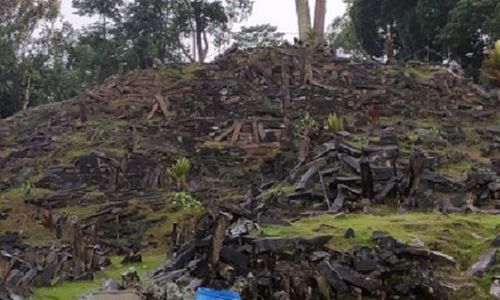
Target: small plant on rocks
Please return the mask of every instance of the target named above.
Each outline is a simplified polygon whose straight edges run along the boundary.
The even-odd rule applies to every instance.
[[[171,194],[169,198],[169,202],[173,207],[183,209],[199,209],[203,206],[202,205],[199,201],[187,193],[185,192],[178,192]]]
[[[298,156],[301,161],[305,159],[309,151],[310,142],[312,137],[317,134],[319,130],[317,122],[307,112],[302,119],[297,121],[295,125],[296,135],[300,138],[299,143],[299,151]]]
[[[172,178],[173,178],[177,185],[177,188],[179,191],[183,189],[186,185],[187,174],[189,173],[191,166],[190,160],[184,157],[179,159],[172,165],[168,171],[168,172]]]
[[[30,196],[31,195],[34,188],[35,188],[34,184],[30,181],[27,181],[23,183],[23,189],[24,193],[26,196]]]
[[[343,119],[338,117],[336,113],[334,113],[329,115],[327,119],[327,126],[329,130],[333,133],[336,133],[343,130],[344,126]]]

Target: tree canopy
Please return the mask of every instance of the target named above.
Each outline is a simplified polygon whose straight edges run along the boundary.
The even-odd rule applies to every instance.
[[[71,0],[78,14],[92,17],[96,22],[78,30],[63,20],[60,11],[61,0],[3,0],[0,11],[0,117],[4,117],[30,106],[71,98],[108,77],[134,68],[149,68],[159,63],[180,62],[205,62],[214,49],[232,40],[241,47],[273,46],[281,42],[283,36],[274,26],[267,24],[245,27],[235,34],[231,33],[233,24],[247,18],[252,12],[254,0]],[[345,0],[348,10],[343,17],[331,20],[327,41],[335,47],[340,47],[355,57],[383,56],[386,37],[390,35],[393,39],[397,59],[428,59],[439,61],[449,56],[459,61],[468,73],[479,79],[481,65],[485,57],[485,48],[490,48],[494,41],[500,38],[500,2],[496,0]],[[315,9],[312,22],[309,0],[295,0],[296,10],[288,13],[298,15],[301,38],[314,37],[315,44],[322,44],[326,9],[326,0],[315,0]],[[426,47],[436,49],[435,55],[427,57]]]
[[[94,85],[112,75],[131,69],[152,67],[156,63],[162,63],[186,61],[205,61],[211,45],[215,42],[221,43],[225,35],[229,35],[232,24],[248,17],[252,10],[253,0],[146,0],[136,1],[114,0],[73,0],[72,4],[78,14],[93,17],[97,22],[77,31],[68,23],[61,21],[60,0],[4,0],[0,9],[0,117],[4,117],[30,106],[71,98],[90,86]]]
[[[500,2],[496,0],[411,0],[407,1],[391,0],[345,0],[348,7],[348,12],[342,20],[337,20],[331,27],[337,42],[354,52],[361,50],[371,56],[382,56],[384,51],[384,41],[389,33],[394,39],[398,59],[427,59],[427,47],[435,49],[441,56],[433,52],[430,58],[437,61],[449,56],[460,61],[469,75],[477,76],[484,57],[484,48],[492,44],[496,39],[500,38]]]
[[[264,24],[247,27],[242,27],[240,31],[233,36],[234,41],[240,48],[260,47],[264,47],[277,46],[283,41],[284,33],[277,32],[277,27],[269,24]]]

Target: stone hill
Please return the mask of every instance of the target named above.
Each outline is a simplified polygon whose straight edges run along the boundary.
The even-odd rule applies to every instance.
[[[223,207],[234,214],[236,208],[250,211],[253,220],[262,224],[287,224],[286,219],[328,213],[368,211],[373,204],[381,204],[408,210],[459,212],[474,210],[484,213],[497,213],[500,208],[500,119],[498,115],[499,99],[445,68],[418,64],[388,65],[349,62],[319,51],[311,55],[312,79],[307,77],[307,53],[303,48],[284,47],[247,50],[233,49],[209,64],[161,66],[153,70],[140,70],[113,77],[77,98],[30,109],[0,122],[0,230],[6,232],[0,240],[0,249],[24,261],[21,268],[9,267],[22,275],[10,279],[8,287],[51,284],[53,278],[68,279],[85,278],[106,263],[105,256],[114,253],[132,256],[142,249],[179,245],[193,237],[189,234],[178,234],[177,228],[193,228],[197,210],[175,207],[171,202],[176,186],[167,170],[178,158],[187,157],[192,165],[185,190],[208,207]],[[326,128],[328,116],[333,113],[343,120],[343,128],[335,133]],[[312,131],[304,137],[304,122],[307,118]],[[50,271],[29,272],[41,264]],[[43,258],[38,262],[26,253],[34,253]],[[55,246],[58,256],[51,255]]]

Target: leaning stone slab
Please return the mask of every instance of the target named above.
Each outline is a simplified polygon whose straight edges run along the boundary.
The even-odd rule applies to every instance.
[[[492,249],[488,250],[485,254],[480,257],[478,261],[471,266],[467,272],[468,275],[478,276],[482,276],[487,269],[494,263],[497,251],[496,247]]]

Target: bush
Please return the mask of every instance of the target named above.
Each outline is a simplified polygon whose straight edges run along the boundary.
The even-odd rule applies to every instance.
[[[201,202],[196,199],[190,195],[184,192],[178,192],[171,194],[169,197],[169,202],[173,207],[183,209],[200,209],[202,206]]]
[[[500,40],[495,43],[495,47],[491,50],[488,56],[483,63],[482,69],[481,70],[484,76],[496,82],[497,85],[500,86]]]
[[[23,183],[23,191],[26,196],[30,196],[32,194],[32,190],[36,187],[35,186],[31,181],[27,181]]]
[[[303,118],[297,121],[296,126],[295,124],[295,129],[298,136],[306,140],[308,140],[318,132],[318,126],[316,121],[311,117],[309,113],[306,113]]]
[[[182,157],[184,158],[179,159],[170,167],[169,171],[168,171],[171,177],[173,178],[177,185],[178,190],[182,190],[186,185],[186,181],[187,175],[191,167],[191,164],[188,158]]]
[[[343,119],[338,117],[336,113],[329,114],[329,115],[327,119],[327,126],[330,131],[334,133],[336,133],[343,130],[344,126],[343,121]]]

